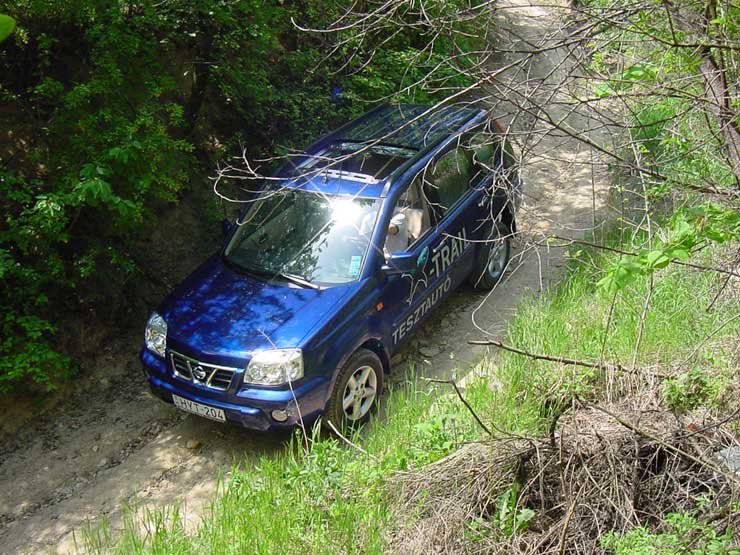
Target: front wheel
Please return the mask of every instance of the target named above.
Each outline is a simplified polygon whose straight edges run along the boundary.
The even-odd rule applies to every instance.
[[[373,409],[377,406],[379,397],[382,391],[383,381],[383,369],[381,361],[375,353],[366,349],[358,349],[347,361],[339,372],[326,409],[326,418],[336,427],[340,430],[358,425],[366,421]]]
[[[469,279],[474,288],[481,290],[489,290],[494,288],[500,281],[510,261],[511,249],[511,231],[507,225],[500,223],[493,227],[488,239],[479,246],[474,267]]]

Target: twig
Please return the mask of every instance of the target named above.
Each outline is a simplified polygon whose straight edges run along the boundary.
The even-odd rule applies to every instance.
[[[347,444],[361,453],[377,461],[376,457],[358,445],[353,442],[348,438],[341,433],[330,420],[326,420],[327,425],[330,427],[333,433]]]
[[[685,433],[681,432],[681,436],[679,437],[689,438],[696,435],[701,434],[711,429],[719,427],[726,423],[736,419],[740,414],[740,408],[738,408],[729,415],[722,419],[718,421],[711,424],[706,425],[701,428]]]
[[[557,429],[557,425],[559,420],[572,405],[572,400],[569,400],[569,403],[563,403],[558,406],[553,414],[552,419],[549,426],[548,431],[549,442],[552,449],[555,450],[556,448],[555,434]]]
[[[527,352],[505,344],[503,342],[491,339],[484,340],[471,340],[467,343],[477,345],[494,346],[510,352],[538,360],[543,360],[567,365],[571,365],[597,369],[608,371],[617,371],[625,373],[640,375],[644,373],[648,373],[656,377],[663,379],[667,379],[671,376],[664,374],[655,372],[644,368],[638,369],[633,369],[627,368],[619,364],[609,363],[597,363],[562,357],[558,357]]]
[[[581,486],[571,502],[564,520],[559,539],[559,547],[558,551],[559,555],[564,555],[566,548],[566,539],[568,527],[577,507],[578,499],[586,484],[585,481]]]
[[[443,380],[430,378],[426,378],[426,381],[433,383],[447,384],[452,385],[456,392],[460,400],[465,406],[480,426],[489,436],[493,436],[492,432],[489,429],[481,420],[473,409],[470,405],[464,398],[455,381],[453,380]]]

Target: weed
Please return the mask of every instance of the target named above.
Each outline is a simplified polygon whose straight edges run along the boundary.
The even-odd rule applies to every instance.
[[[623,534],[607,533],[602,540],[602,546],[607,549],[612,550],[615,555],[681,555],[685,554],[696,555],[740,555],[740,550],[732,547],[733,534],[729,529],[720,534],[706,524],[702,523],[692,513],[672,513],[666,516],[666,531],[655,533],[642,526]]]
[[[663,388],[663,397],[667,405],[676,410],[689,411],[703,405],[708,406],[715,406],[722,394],[727,388],[728,384],[724,377],[694,366],[692,369],[666,381]]]

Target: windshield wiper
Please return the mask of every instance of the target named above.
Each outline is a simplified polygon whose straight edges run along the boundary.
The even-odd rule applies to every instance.
[[[238,272],[252,275],[256,277],[265,277],[269,279],[280,278],[303,287],[315,289],[321,289],[318,285],[313,283],[308,279],[302,276],[294,274],[261,269],[257,269],[242,265],[234,262],[227,257],[222,257],[227,266]]]
[[[235,262],[226,256],[222,256],[221,259],[224,264],[229,268],[234,271],[241,274],[255,274],[251,270]]]
[[[318,285],[313,283],[305,277],[293,274],[287,273],[279,272],[275,274],[275,275],[298,285],[309,288],[316,289],[321,289]]]

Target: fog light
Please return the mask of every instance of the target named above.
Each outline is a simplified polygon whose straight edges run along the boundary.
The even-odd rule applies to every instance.
[[[278,422],[285,422],[288,418],[288,414],[286,411],[282,410],[273,410],[271,414],[273,419]]]

